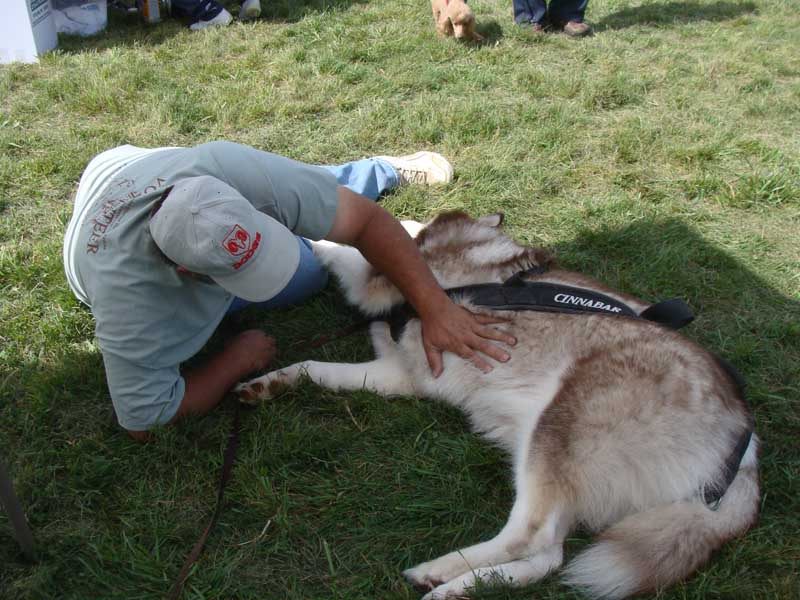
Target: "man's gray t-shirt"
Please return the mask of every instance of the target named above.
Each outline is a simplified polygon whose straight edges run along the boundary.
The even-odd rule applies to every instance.
[[[102,162],[103,155],[97,156],[92,178],[82,178],[77,197],[92,184],[90,196],[77,205],[65,239],[65,266],[70,284],[80,299],[90,305],[96,321],[96,334],[103,356],[109,388],[119,423],[128,430],[140,431],[172,419],[184,395],[185,385],[178,366],[196,353],[212,335],[234,298],[220,286],[183,276],[164,261],[149,234],[148,221],[152,209],[166,189],[182,178],[204,175],[214,176],[240,192],[256,209],[272,217],[299,236],[320,240],[331,230],[337,207],[337,181],[329,171],[231,142],[212,142],[192,148],[174,148],[149,151],[127,146],[115,150],[136,159],[118,159],[119,152],[112,151],[115,160]]]

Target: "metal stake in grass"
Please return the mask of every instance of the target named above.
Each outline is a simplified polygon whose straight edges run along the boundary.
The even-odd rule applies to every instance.
[[[6,511],[13,528],[14,536],[27,559],[31,561],[36,560],[33,538],[24,513],[14,490],[12,482],[3,463],[0,460],[0,504],[2,504]]]

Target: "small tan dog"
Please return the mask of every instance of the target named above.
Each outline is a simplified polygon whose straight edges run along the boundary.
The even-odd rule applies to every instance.
[[[475,31],[475,18],[471,9],[464,0],[430,0],[437,31],[444,36],[475,41],[483,41],[483,37]]]

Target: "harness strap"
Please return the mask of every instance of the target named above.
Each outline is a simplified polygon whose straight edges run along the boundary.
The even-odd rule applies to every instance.
[[[720,504],[722,498],[735,478],[740,466],[742,460],[751,440],[753,434],[753,430],[751,427],[740,436],[733,451],[726,461],[723,466],[723,479],[716,483],[708,484],[703,488],[703,498],[707,506],[712,510],[717,510]]]
[[[728,488],[732,483],[739,469],[740,465],[754,432],[751,415],[751,425],[739,438],[736,445],[723,466],[723,479],[717,484],[707,484],[703,490],[703,498],[710,510],[718,510],[721,501]],[[733,364],[718,354],[713,355],[719,365],[736,385],[740,393],[744,394],[747,383],[744,377]]]
[[[732,363],[718,354],[714,354],[714,357],[719,365],[736,384],[739,389],[739,391],[743,393],[747,385],[746,379],[744,377]]]
[[[523,277],[525,275],[539,275],[544,274],[550,269],[546,266],[542,266],[536,265],[524,270],[517,272],[505,281],[502,285],[507,286],[520,286],[524,285],[526,281]]]
[[[691,322],[694,318],[687,304],[679,299],[671,299],[653,305],[639,315],[626,304],[605,294],[576,287],[546,282],[528,281],[522,277],[526,274],[541,274],[547,270],[541,267],[534,268],[517,273],[501,284],[480,284],[451,288],[444,290],[450,298],[465,295],[476,305],[499,310],[549,312],[573,314],[606,314],[645,319],[677,329]],[[393,308],[385,319],[389,323],[392,339],[397,342],[407,322],[419,316],[411,305],[404,303]]]
[[[686,326],[694,320],[694,316],[687,304],[682,300],[678,298],[672,298],[652,305],[640,314],[641,317],[651,321],[659,323],[676,330]]]

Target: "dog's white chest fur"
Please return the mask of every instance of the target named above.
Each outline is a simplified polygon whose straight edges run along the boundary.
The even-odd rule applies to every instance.
[[[452,354],[444,354],[444,372],[437,378],[433,377],[424,354],[420,352],[421,342],[420,321],[412,321],[407,324],[399,341],[395,343],[390,337],[388,326],[383,324],[373,325],[372,333],[373,344],[380,358],[396,362],[407,375],[414,395],[438,399],[459,408],[467,414],[474,428],[508,451],[513,452],[519,438],[532,432],[541,413],[551,401],[560,383],[561,376],[573,359],[569,351],[562,347],[545,352],[529,343],[523,342],[511,351],[512,358],[508,363],[496,363],[492,372],[484,373]],[[514,334],[514,327],[505,327],[508,332]]]

